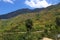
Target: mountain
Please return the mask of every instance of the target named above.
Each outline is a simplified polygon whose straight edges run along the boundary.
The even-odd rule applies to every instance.
[[[55,25],[56,22],[56,19],[57,17],[60,17],[60,4],[53,5],[46,8],[41,8],[40,10],[39,8],[33,9],[33,10],[30,10],[30,9],[19,9],[19,10],[4,15],[0,15],[0,29],[2,28],[2,30],[6,31],[5,30],[11,30],[11,29],[14,29],[15,30],[15,28],[13,28],[18,26],[19,27],[23,28],[21,29],[23,31],[23,29],[25,29],[25,22],[27,19],[32,19],[34,25],[33,27],[37,27],[38,26],[38,28],[43,25],[44,27],[46,24],[52,24]],[[40,29],[36,29],[36,30],[40,30]],[[20,30],[19,28],[16,29]],[[39,26],[39,25],[41,25]],[[59,19],[58,19],[59,20]],[[24,28],[23,27],[24,27]],[[7,29],[6,28],[7,28]],[[5,29],[5,30],[4,30]],[[24,30],[25,31],[25,30]]]
[[[59,4],[53,5],[46,8],[42,8],[30,9],[26,8],[17,10],[13,12],[7,14],[1,15],[0,14],[0,19],[7,19],[17,16],[21,14],[31,13],[38,12],[42,10],[50,10],[57,7],[57,9],[60,5],[60,2]]]
[[[41,8],[37,9],[39,8],[34,9],[30,9],[26,8],[24,9],[20,9],[10,13],[2,15],[0,15],[0,19],[7,19],[17,16],[21,14],[32,13],[33,12],[37,12],[43,10],[45,8]]]
[[[57,36],[56,35],[60,34],[60,4],[55,4],[57,5],[53,5],[46,8],[40,8],[42,9],[38,8],[32,10],[28,9],[20,9],[10,13],[4,15],[0,15],[0,40],[39,40],[44,37],[46,37],[51,38],[55,40]],[[32,21],[32,31],[31,29],[28,33],[27,30],[26,24],[28,21],[27,22],[28,19]],[[29,23],[28,23],[29,25],[31,24]],[[27,33],[26,34],[26,32],[27,32]],[[55,36],[56,36],[56,37],[55,38]]]

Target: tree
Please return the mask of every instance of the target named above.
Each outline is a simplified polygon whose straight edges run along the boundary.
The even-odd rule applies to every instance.
[[[60,26],[60,17],[56,17],[56,25],[59,26]]]
[[[25,22],[25,25],[27,29],[27,31],[31,31],[33,24],[31,19],[27,19]]]

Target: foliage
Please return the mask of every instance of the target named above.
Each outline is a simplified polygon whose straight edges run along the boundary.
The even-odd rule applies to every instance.
[[[57,6],[52,6],[47,8],[39,12],[36,12],[36,13],[33,12],[32,13],[21,14],[17,16],[10,19],[0,19],[0,40],[40,40],[41,38],[43,38],[43,37],[49,37],[49,38],[52,38],[55,39],[55,37],[58,33],[60,33],[60,6],[58,5]],[[31,25],[32,26],[32,30],[29,35],[29,33],[21,33],[21,32],[27,32],[26,24],[29,24],[29,22],[25,21],[29,19],[32,19],[30,21],[32,20],[32,23],[31,24],[33,23],[33,25]],[[42,31],[42,32],[39,32],[39,31]],[[19,31],[20,33],[18,33]],[[11,34],[8,34],[11,33]],[[38,32],[37,31],[38,31]]]

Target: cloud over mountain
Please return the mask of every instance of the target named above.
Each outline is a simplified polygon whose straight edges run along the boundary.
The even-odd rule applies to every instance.
[[[45,8],[53,4],[48,3],[46,0],[25,0],[25,4],[33,8],[43,8],[44,7]]]

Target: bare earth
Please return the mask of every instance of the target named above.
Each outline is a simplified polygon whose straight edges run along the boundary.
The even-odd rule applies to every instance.
[[[45,37],[41,40],[52,40],[54,39],[47,38]]]

